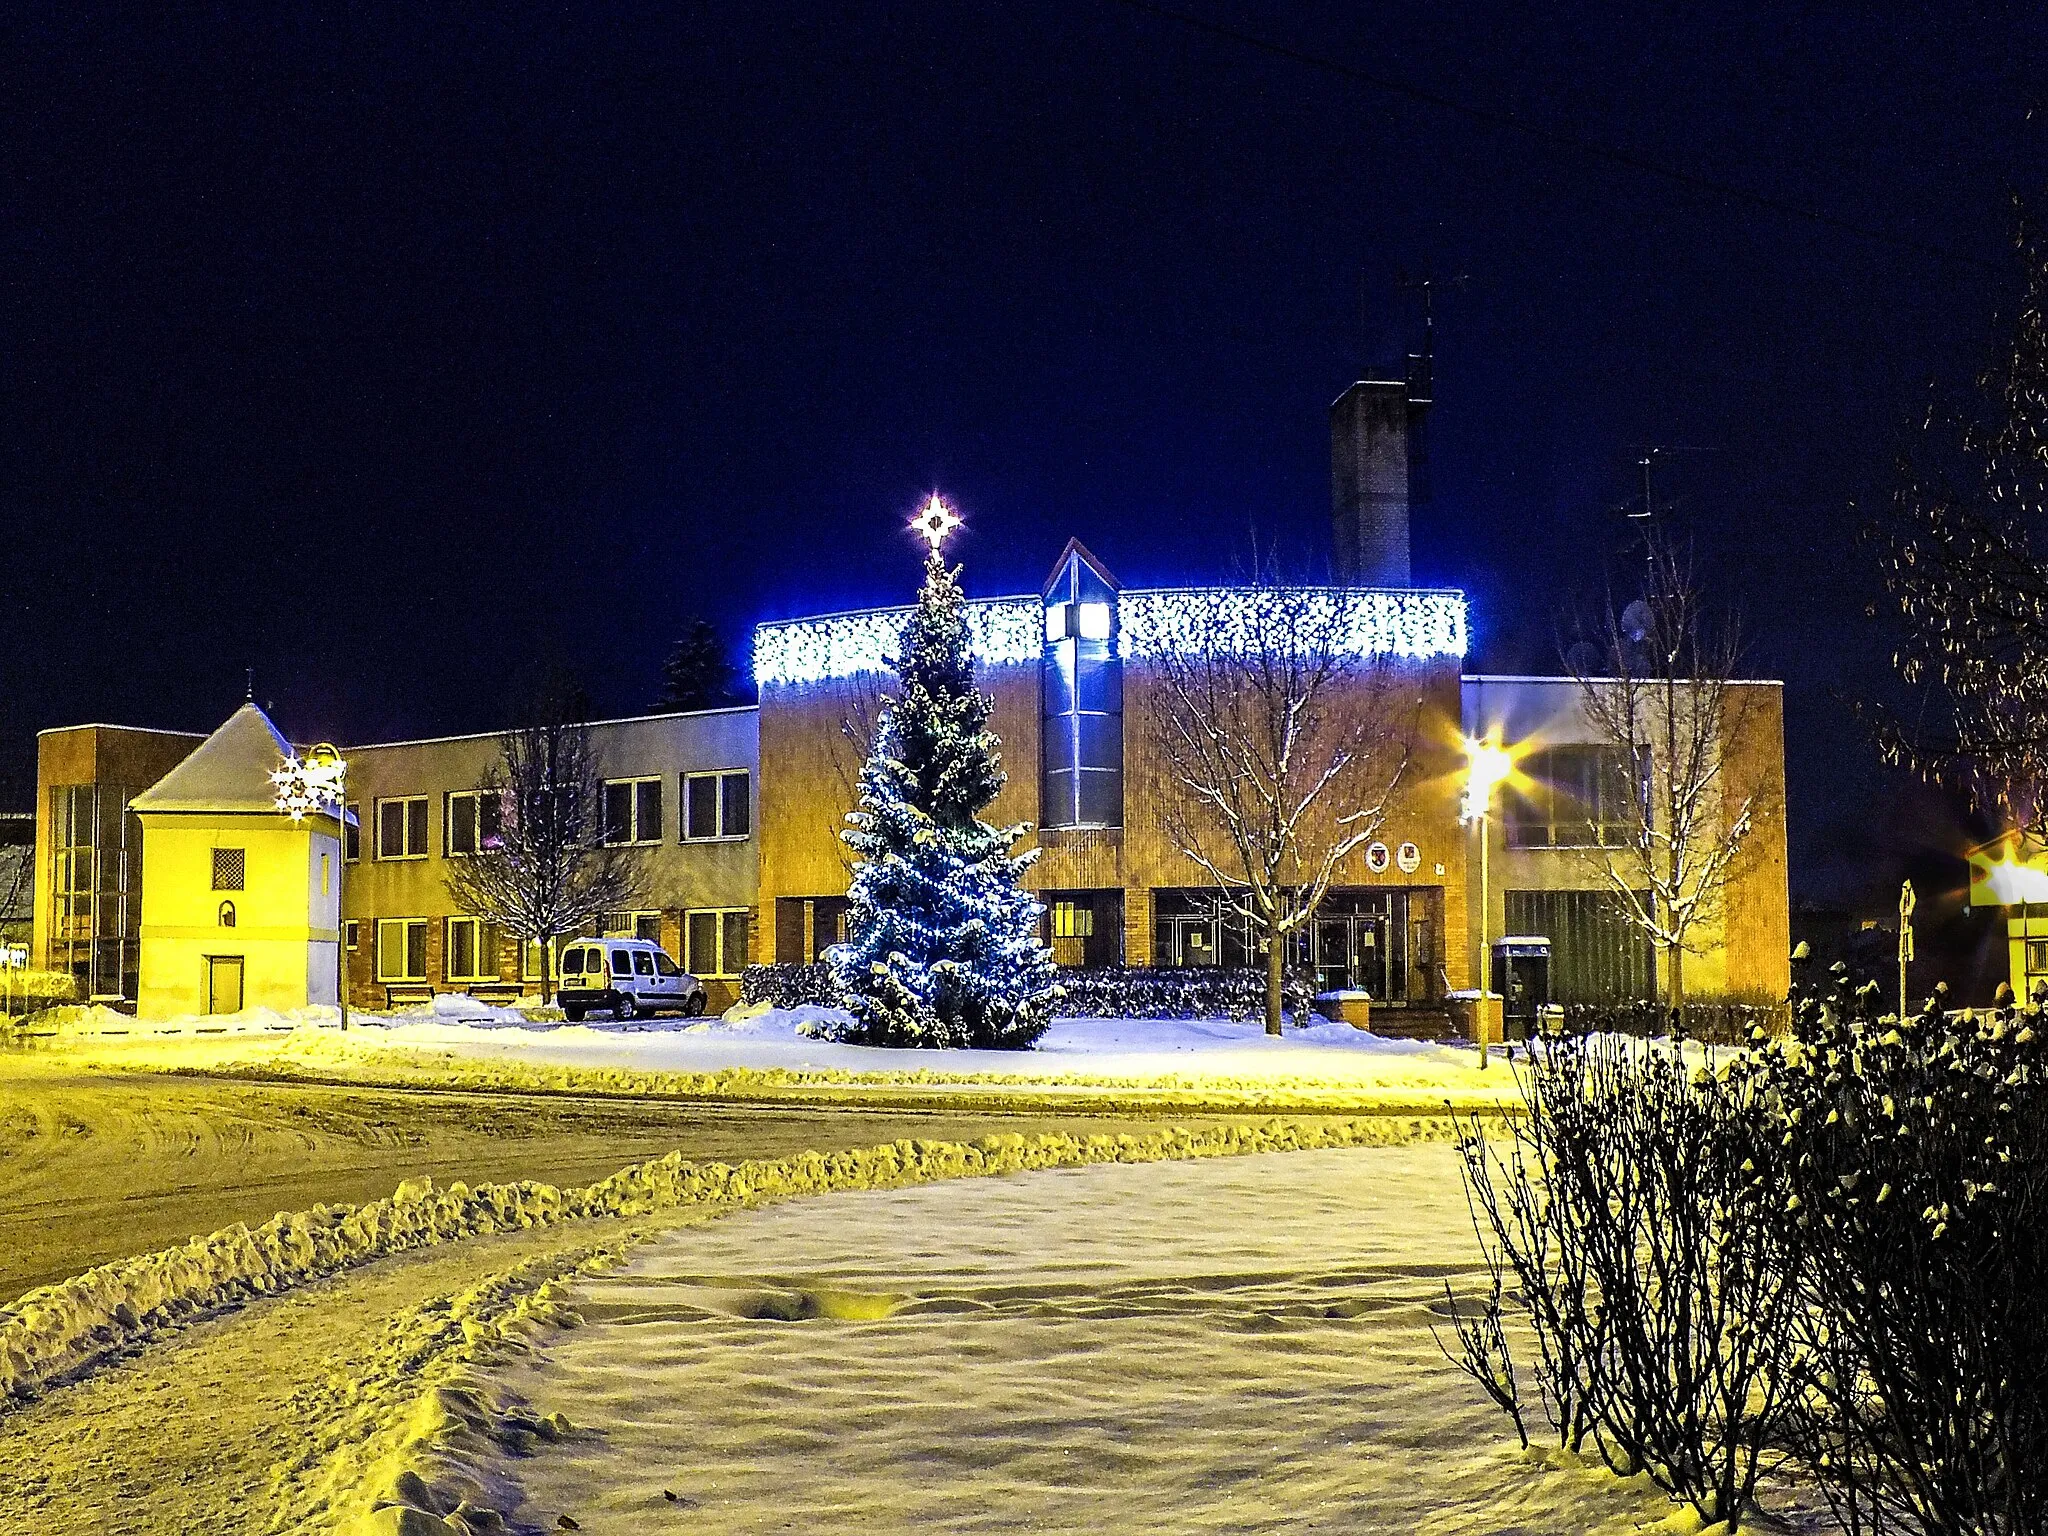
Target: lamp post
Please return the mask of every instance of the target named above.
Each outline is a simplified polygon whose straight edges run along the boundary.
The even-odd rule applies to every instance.
[[[1478,992],[1475,1029],[1478,1040],[1481,1070],[1487,1065],[1489,1054],[1487,1005],[1490,993],[1487,941],[1490,894],[1489,889],[1490,815],[1493,792],[1512,772],[1513,756],[1500,744],[1497,731],[1484,738],[1466,738],[1467,778],[1461,821],[1477,824],[1480,849],[1480,891],[1478,921],[1480,986]]]
[[[344,1033],[348,1027],[346,923],[345,918],[345,878],[347,833],[345,787],[346,765],[334,745],[321,742],[301,757],[286,757],[281,767],[272,774],[277,809],[296,822],[304,820],[307,814],[331,808],[337,822],[336,877],[336,979],[339,1026]]]

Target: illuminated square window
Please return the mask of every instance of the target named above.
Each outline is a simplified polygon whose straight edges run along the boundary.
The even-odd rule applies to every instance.
[[[1081,639],[1102,641],[1110,638],[1111,624],[1111,609],[1106,603],[1084,602],[1078,605],[1079,635]]]

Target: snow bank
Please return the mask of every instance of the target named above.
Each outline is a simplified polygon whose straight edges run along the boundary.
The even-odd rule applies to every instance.
[[[1509,1070],[1482,1070],[1472,1050],[1379,1037],[1342,1025],[1318,1024],[1272,1039],[1255,1025],[1219,1020],[1059,1020],[1034,1051],[932,1051],[877,1049],[821,1040],[812,1033],[829,1009],[752,1011],[646,1031],[615,1026],[505,1027],[507,1021],[418,1014],[348,1031],[305,1026],[284,1034],[139,1036],[49,1043],[94,1066],[397,1086],[780,1102],[862,1103],[865,1098],[955,1108],[986,1095],[1010,1103],[1032,1095],[1091,1110],[1207,1109],[1257,1112],[1290,1109],[1432,1113],[1443,1109],[1512,1110],[1520,1104]]]

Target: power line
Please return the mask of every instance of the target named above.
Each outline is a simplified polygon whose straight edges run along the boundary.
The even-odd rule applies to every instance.
[[[1126,8],[1210,36],[1460,116],[1575,151],[1697,191],[1830,228],[1864,239],[1984,271],[2004,272],[2004,264],[1879,229],[1658,161],[1636,152],[1549,125],[1505,109],[1475,105],[1353,65],[1146,0],[1114,0]]]

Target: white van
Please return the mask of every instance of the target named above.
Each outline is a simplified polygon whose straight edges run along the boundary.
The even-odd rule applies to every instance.
[[[654,941],[632,938],[577,940],[564,947],[560,959],[559,1000],[568,1021],[580,1022],[591,1009],[610,1010],[616,1020],[625,1021],[662,1011],[677,1012],[693,1017],[703,1014],[707,993],[701,980],[683,970]]]

